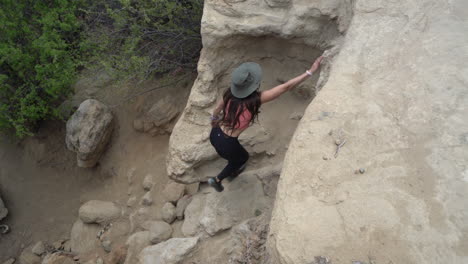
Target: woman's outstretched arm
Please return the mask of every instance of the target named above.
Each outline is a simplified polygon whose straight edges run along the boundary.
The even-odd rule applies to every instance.
[[[307,78],[311,76],[306,72],[290,80],[283,84],[277,86],[273,88],[262,92],[261,95],[261,104],[266,103],[274,100],[280,96],[284,93],[290,90],[307,79]],[[322,56],[318,57],[313,64],[308,72],[313,73],[318,69],[323,58]]]

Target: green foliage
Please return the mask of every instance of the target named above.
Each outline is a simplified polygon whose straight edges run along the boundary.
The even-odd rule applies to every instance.
[[[203,5],[203,0],[90,0],[87,5],[86,16],[87,31],[91,45],[95,47],[95,54],[92,64],[99,67],[103,65],[110,69],[119,77],[124,79],[131,78],[146,79],[157,73],[163,73],[186,68],[195,70],[201,48],[200,28]]]
[[[0,0],[0,79],[0,131],[14,131],[19,138],[32,134],[39,122],[46,119],[61,118],[57,107],[72,93],[71,88],[80,67],[105,67],[122,79],[146,79],[157,73],[163,73],[185,69],[195,69],[201,47],[200,26],[203,4],[203,0]]]
[[[0,130],[14,130],[18,137],[23,137],[30,134],[39,121],[46,119],[60,117],[56,106],[71,93],[70,87],[75,77],[76,69],[79,64],[80,45],[80,24],[76,16],[78,2],[63,0],[45,0],[41,1],[29,0],[0,0],[2,8],[0,10]]]

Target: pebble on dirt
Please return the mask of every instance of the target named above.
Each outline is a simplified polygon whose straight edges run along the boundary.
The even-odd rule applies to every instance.
[[[149,174],[147,175],[146,175],[143,181],[142,185],[144,190],[146,191],[150,191],[154,184],[153,179],[153,175]]]

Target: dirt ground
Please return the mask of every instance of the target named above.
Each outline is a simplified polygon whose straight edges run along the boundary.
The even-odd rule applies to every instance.
[[[59,121],[47,122],[42,125],[36,136],[27,139],[19,143],[9,138],[2,138],[0,142],[0,192],[9,212],[8,217],[1,222],[11,226],[11,232],[0,237],[0,262],[12,257],[18,257],[22,249],[38,241],[43,241],[49,243],[70,237],[70,230],[78,215],[78,209],[82,203],[92,199],[113,201],[123,206],[126,206],[129,191],[127,173],[131,167],[136,169],[135,182],[141,182],[144,176],[149,173],[154,175],[156,189],[162,188],[168,180],[166,175],[165,164],[169,135],[152,137],[148,134],[138,133],[133,128],[133,120],[139,113],[145,104],[150,104],[163,96],[177,96],[184,106],[194,77],[191,73],[186,81],[152,91],[121,104],[122,99],[141,92],[158,87],[162,84],[156,80],[132,86],[111,86],[107,81],[97,81],[92,78],[85,78],[79,81],[75,88],[76,95],[74,100],[78,102],[88,97],[97,98],[112,106],[117,122],[109,147],[101,159],[99,165],[92,169],[77,168],[75,154],[66,149],[65,140],[65,123]],[[136,195],[139,190],[131,190]]]

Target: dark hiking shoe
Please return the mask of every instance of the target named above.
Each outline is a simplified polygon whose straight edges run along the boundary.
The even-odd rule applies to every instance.
[[[225,189],[224,188],[222,184],[220,183],[222,182],[217,182],[214,177],[208,179],[208,184],[213,187],[216,191],[221,192]]]
[[[227,178],[228,181],[231,182],[233,180],[245,170],[247,163],[247,162],[245,163],[234,173],[228,177]]]

